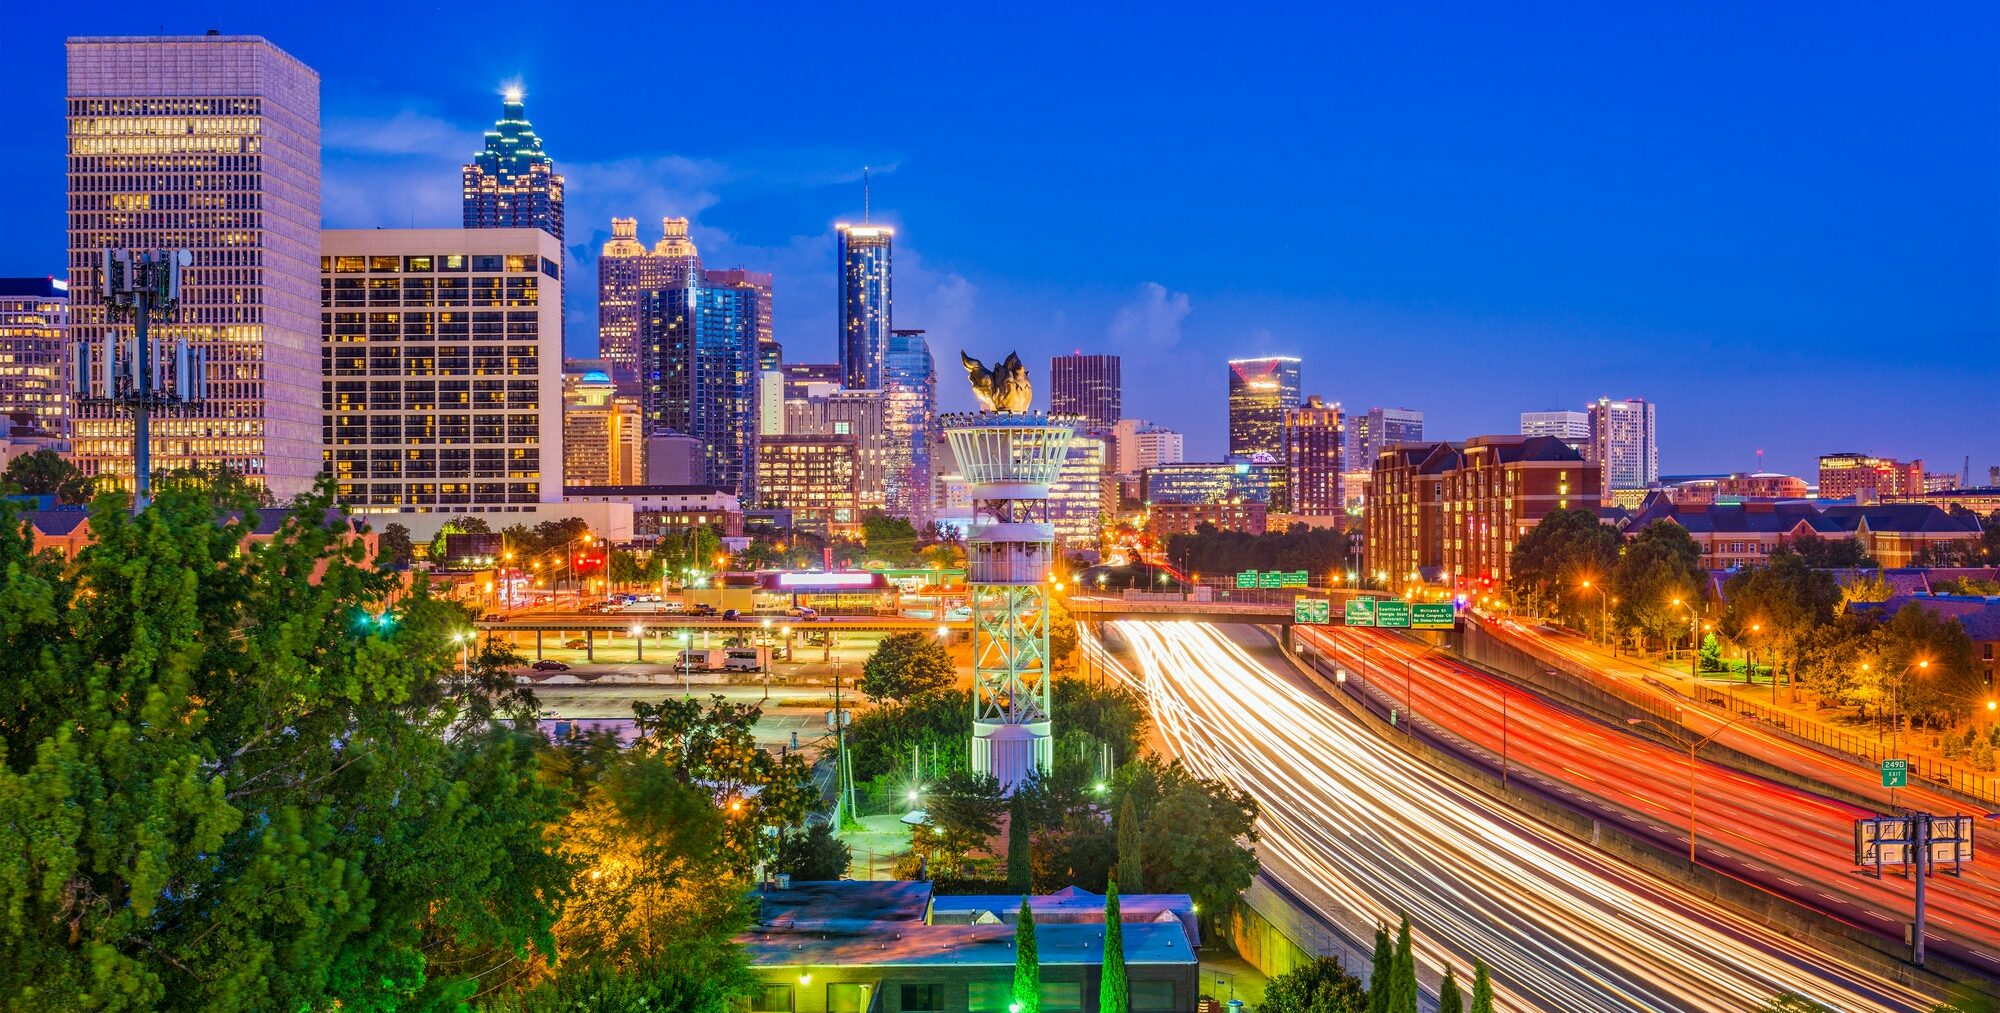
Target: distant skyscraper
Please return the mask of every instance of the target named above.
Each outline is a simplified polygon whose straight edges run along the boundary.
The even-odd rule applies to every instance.
[[[775,368],[778,354],[774,333],[773,312],[774,277],[769,273],[752,271],[740,268],[702,270],[701,275],[706,285],[713,288],[749,288],[756,292],[756,329],[759,345],[760,368]],[[771,365],[763,365],[766,354],[771,357]]]
[[[1616,492],[1643,490],[1658,481],[1654,404],[1640,399],[1614,400],[1602,398],[1589,407],[1590,443],[1584,459],[1600,465],[1604,502],[1611,503]]]
[[[1112,428],[1112,448],[1116,458],[1109,465],[1118,474],[1130,475],[1158,465],[1181,463],[1184,459],[1184,441],[1181,433],[1156,426],[1146,420],[1119,419]]]
[[[691,284],[647,293],[642,298],[641,357],[641,406],[648,435],[676,433],[700,439],[705,449],[705,482],[754,502],[759,402],[754,294],[749,290]]]
[[[599,282],[599,355],[611,364],[611,375],[624,393],[638,393],[639,332],[641,323],[640,301],[646,292],[678,287],[703,279],[700,257],[688,234],[688,219],[671,217],[663,219],[663,238],[650,250],[637,240],[635,218],[613,218],[613,238],[605,243],[598,262]]]
[[[1383,449],[1403,442],[1421,442],[1424,438],[1424,417],[1422,412],[1403,408],[1376,408],[1350,417],[1347,424],[1348,438],[1347,454],[1349,469],[1365,471],[1372,467],[1373,460]]]
[[[920,525],[928,521],[931,513],[931,469],[930,448],[937,432],[935,363],[922,329],[892,330],[883,368],[884,419],[887,442],[885,509],[893,516],[904,517]]]
[[[1264,357],[1229,361],[1229,454],[1233,456],[1268,455],[1274,460],[1281,460],[1285,451],[1283,429],[1286,412],[1300,404],[1300,359],[1288,357]]]
[[[321,234],[324,268],[321,317],[325,462],[335,478],[339,501],[357,512],[515,512],[524,506],[561,500],[564,477],[561,354],[562,296],[555,263],[562,249],[546,231],[522,229],[330,229]]]
[[[1105,517],[1105,488],[1107,442],[1102,436],[1080,431],[1071,439],[1054,483],[1050,486],[1047,504],[1048,518],[1057,540],[1065,551],[1090,550],[1098,546]]]
[[[892,308],[892,250],[893,230],[882,226],[838,224],[837,228],[838,350],[842,385],[854,389],[881,389],[882,373],[893,323]]]
[[[857,500],[859,491],[856,440],[851,436],[815,435],[787,435],[764,438],[757,446],[757,483],[760,493],[758,501],[762,507],[790,510],[795,528],[823,536],[850,537],[859,533],[863,509]]]
[[[573,373],[566,372],[563,379],[563,459],[565,488],[644,485],[645,442],[637,399],[619,394],[607,372],[595,368]]]
[[[192,412],[152,420],[152,463],[158,472],[194,466],[228,467],[284,498],[309,490],[322,468],[319,341],[320,191],[319,80],[312,70],[259,36],[211,35],[68,39],[68,193],[72,339],[93,342],[109,331],[130,343],[131,325],[108,321],[101,294],[100,257],[104,248],[191,249],[194,264],[183,272],[179,312],[173,323],[151,327],[151,338],[164,346],[182,338],[208,351],[210,398]],[[129,488],[132,476],[132,421],[104,405],[78,405],[72,429],[77,462],[87,474],[112,476]]]
[[[1107,354],[1085,355],[1079,352],[1052,358],[1050,374],[1050,412],[1057,414],[1082,416],[1088,428],[1109,429],[1122,417],[1122,387],[1119,356]]]
[[[1590,443],[1590,415],[1587,411],[1548,410],[1524,412],[1520,414],[1520,434],[1527,436],[1551,436],[1561,440],[1573,449],[1581,451]]]
[[[38,435],[64,436],[69,432],[69,409],[67,332],[70,300],[67,284],[54,278],[0,278],[0,437],[7,436],[11,427],[21,426]]]
[[[1315,394],[1304,406],[1290,410],[1285,419],[1286,463],[1288,473],[1290,508],[1293,513],[1314,516],[1331,516],[1345,513],[1343,490],[1344,432],[1342,409],[1339,404],[1327,405]]]
[[[886,423],[887,400],[882,391],[837,389],[820,396],[789,400],[785,404],[785,435],[849,437],[854,441],[854,464],[857,483],[857,503],[862,510],[887,510],[888,473],[892,457],[892,442]]]
[[[512,88],[504,95],[502,117],[484,134],[484,149],[462,168],[462,198],[463,226],[468,229],[532,227],[547,231],[561,243],[564,237],[564,177],[554,172],[553,163],[525,115],[521,91]]]

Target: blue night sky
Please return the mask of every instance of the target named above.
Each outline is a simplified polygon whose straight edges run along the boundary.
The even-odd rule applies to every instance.
[[[1762,447],[1767,467],[1809,475],[1815,454],[1848,449],[1927,459],[1934,471],[2000,465],[2000,6],[1964,5],[1358,5],[1347,11],[1052,7],[985,13],[969,5],[491,5],[180,5],[142,14],[131,6],[27,4],[8,13],[0,91],[11,99],[0,143],[0,275],[59,273],[63,264],[63,36],[168,31],[264,34],[322,75],[327,226],[456,226],[458,169],[497,112],[503,82],[524,84],[529,114],[569,181],[571,354],[594,352],[593,260],[614,215],[636,216],[649,243],[663,214],[690,215],[706,264],[775,272],[778,334],[789,361],[833,359],[833,222],[861,217],[861,166],[874,166],[874,219],[898,226],[895,323],[930,328],[946,407],[968,406],[957,351],[991,359],[1016,347],[1041,380],[1048,355],[1079,348],[1125,355],[1126,413],[1185,430],[1191,459],[1223,452],[1225,358],[1264,353],[1302,355],[1306,390],[1348,405],[1422,408],[1434,439],[1513,430],[1519,410],[1579,406],[1600,394],[1658,401],[1662,471],[1751,470]]]

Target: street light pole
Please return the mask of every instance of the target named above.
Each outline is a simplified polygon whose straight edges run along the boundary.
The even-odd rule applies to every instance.
[[[1628,718],[1626,723],[1633,725],[1650,724],[1677,743],[1686,745],[1688,753],[1688,794],[1689,806],[1688,857],[1691,865],[1698,864],[1697,851],[1697,827],[1696,762],[1698,750],[1713,741],[1721,734],[1736,723],[1756,720],[1755,715],[1741,714],[1727,721],[1708,735],[1697,740],[1686,740],[1676,731],[1656,721],[1642,718]]]

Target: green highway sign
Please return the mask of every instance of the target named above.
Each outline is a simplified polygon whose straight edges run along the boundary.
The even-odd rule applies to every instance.
[[[1383,627],[1410,628],[1411,624],[1411,610],[1410,603],[1401,599],[1386,598],[1380,600],[1376,606],[1376,626]]]
[[[1453,606],[1448,603],[1419,603],[1411,606],[1411,624],[1413,628],[1424,629],[1449,629],[1455,625],[1455,614]]]
[[[1300,597],[1294,600],[1294,622],[1302,624],[1328,624],[1330,620],[1330,601],[1325,599]]]
[[[1345,603],[1344,621],[1347,626],[1375,626],[1375,599],[1367,597],[1349,598]]]
[[[1300,570],[1298,571],[1288,571],[1280,573],[1280,586],[1285,588],[1308,587],[1308,571]]]
[[[1267,571],[1259,574],[1259,588],[1276,589],[1282,586],[1281,579],[1283,575],[1276,571]]]
[[[1240,589],[1253,588],[1258,587],[1259,572],[1255,570],[1239,571],[1236,575],[1235,586]]]
[[[1286,571],[1268,571],[1247,570],[1236,573],[1235,586],[1240,589],[1259,588],[1264,589],[1301,588],[1309,586],[1309,574],[1306,570]]]
[[[1883,787],[1906,787],[1908,782],[1908,761],[1904,759],[1884,759],[1881,764],[1881,781]]]

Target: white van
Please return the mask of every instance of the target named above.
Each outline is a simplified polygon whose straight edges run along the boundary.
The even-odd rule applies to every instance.
[[[743,647],[727,649],[724,665],[726,671],[755,672],[763,670],[766,650],[760,647]]]
[[[683,600],[676,598],[662,600],[660,610],[669,613],[680,613],[686,610]]]

